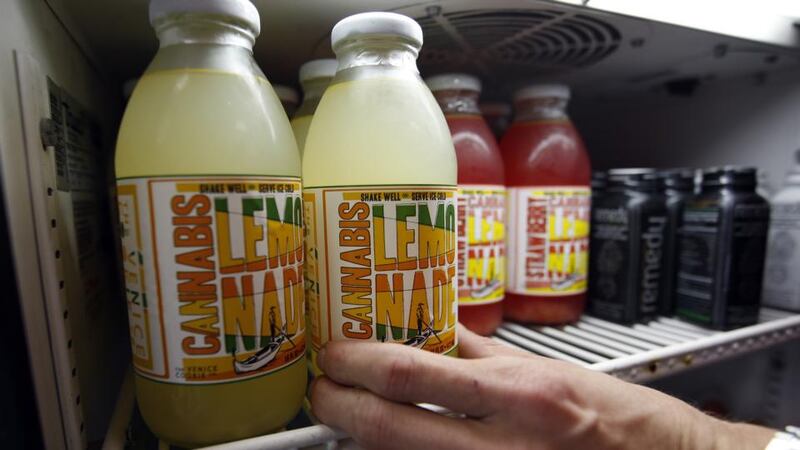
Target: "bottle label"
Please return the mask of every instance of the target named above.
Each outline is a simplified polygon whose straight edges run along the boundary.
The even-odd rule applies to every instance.
[[[739,203],[730,208],[720,208],[715,200],[694,201],[684,210],[679,253],[679,267],[677,291],[677,311],[680,315],[696,321],[724,327],[753,323],[757,319],[764,267],[770,207],[765,203]]]
[[[773,306],[795,309],[800,309],[800,276],[796,269],[800,264],[800,204],[794,203],[773,203],[769,235],[769,240],[763,292],[764,303]]]
[[[680,230],[677,283],[676,290],[677,313],[693,320],[711,324],[713,315],[713,301],[717,277],[718,253],[717,249],[721,239],[723,212],[716,204],[710,201],[694,203],[685,209],[682,219],[683,224]]]
[[[563,296],[586,292],[588,265],[590,193],[587,187],[565,186],[561,187],[532,187],[510,188],[508,194],[509,201],[508,242],[509,247],[508,260],[509,273],[506,290],[516,294],[545,296]]]
[[[639,267],[640,273],[640,291],[639,318],[655,316],[661,301],[662,274],[664,262],[664,244],[666,237],[667,217],[662,215],[651,215],[643,214],[642,231],[640,245]]]
[[[308,286],[309,314],[312,347],[316,350],[330,340],[352,340],[396,342],[440,353],[448,352],[456,347],[457,302],[457,239],[456,187],[433,186],[365,186],[305,189],[303,196],[307,220]]]
[[[301,185],[298,178],[218,176],[128,178],[118,180],[118,201],[121,229],[122,253],[134,366],[138,373],[150,379],[177,384],[207,384],[236,381],[257,377],[279,370],[302,358],[305,348]]]
[[[627,293],[629,289],[627,287],[630,259],[629,254],[631,242],[630,237],[630,215],[627,209],[621,206],[607,207],[598,205],[592,207],[592,214],[590,247],[591,273],[589,293],[589,301],[594,313],[600,317],[617,321],[626,320]]]
[[[476,305],[495,303],[504,299],[505,281],[505,187],[498,185],[460,185],[458,191],[458,207],[457,211],[458,231],[458,298],[459,304]]]

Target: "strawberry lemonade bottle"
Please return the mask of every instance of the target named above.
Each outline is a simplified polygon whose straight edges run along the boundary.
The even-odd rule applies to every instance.
[[[454,354],[457,348],[456,209],[457,162],[447,125],[437,103],[417,73],[416,59],[422,44],[422,30],[414,20],[398,14],[373,12],[355,15],[342,20],[332,30],[332,45],[339,62],[338,72],[322,98],[308,133],[303,160],[304,200],[307,234],[306,240],[309,316],[313,363],[320,346],[331,340],[395,342],[440,353]]]
[[[497,143],[479,109],[477,102],[481,89],[481,83],[477,78],[464,74],[444,74],[425,79],[426,83],[433,93],[445,115],[452,137],[458,161],[458,176],[459,190],[457,216],[458,220],[458,273],[459,321],[472,330],[483,335],[491,335],[502,321],[505,275],[505,239],[504,232],[505,210],[505,194],[503,164]]]
[[[303,88],[303,100],[301,105],[294,115],[291,121],[292,127],[301,157],[303,153],[305,142],[310,124],[323,93],[330,83],[336,72],[338,62],[334,59],[318,59],[307,62],[300,67],[299,74],[299,80]]]
[[[123,118],[116,148],[116,168],[123,260],[138,405],[148,426],[160,439],[183,446],[211,444],[265,433],[282,428],[300,409],[306,384],[302,232],[302,209],[300,163],[288,120],[272,88],[251,57],[252,46],[261,26],[257,10],[248,0],[163,0],[150,3],[150,20],[161,42],[159,51],[134,90]]]
[[[569,88],[563,85],[533,85],[518,91],[514,96],[516,117],[500,143],[504,160],[509,202],[508,209],[508,278],[504,311],[507,318],[518,321],[548,324],[575,322],[583,312],[587,287],[591,166],[581,138],[565,112],[570,93]]]

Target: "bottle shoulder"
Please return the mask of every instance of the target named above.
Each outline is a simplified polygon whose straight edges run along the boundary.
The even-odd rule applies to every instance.
[[[138,176],[160,174],[204,173],[213,174],[261,173],[272,175],[299,176],[299,156],[288,119],[268,82],[254,75],[246,76],[221,71],[200,69],[150,71],[140,79],[124,113],[118,136],[115,159],[118,176]]]
[[[304,177],[308,186],[323,185],[366,184],[407,183],[421,184],[428,183],[457,185],[456,155],[447,123],[433,96],[417,75],[408,73],[398,77],[394,71],[374,71],[367,75],[334,81],[324,93],[316,111],[306,139],[303,162]]]

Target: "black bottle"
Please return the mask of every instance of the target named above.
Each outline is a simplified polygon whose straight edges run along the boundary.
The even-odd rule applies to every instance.
[[[607,187],[602,196],[596,198],[592,210],[589,290],[589,309],[595,316],[618,322],[628,323],[650,319],[657,314],[661,293],[661,277],[664,260],[663,249],[667,224],[665,198],[659,191],[659,183],[656,173],[651,169],[616,169],[609,171]]]
[[[677,256],[678,234],[685,202],[693,196],[695,188],[695,172],[690,169],[674,169],[659,172],[659,177],[661,181],[661,188],[666,200],[667,216],[667,229],[664,247],[664,266],[662,280],[662,294],[660,300],[659,313],[663,315],[673,315],[675,307],[675,285],[677,274]]]
[[[702,192],[687,201],[684,210],[679,242],[678,271],[676,291],[677,313],[683,318],[719,329],[726,329],[755,323],[758,318],[770,211],[768,202],[756,193],[756,170],[752,168],[723,167],[703,171]]]

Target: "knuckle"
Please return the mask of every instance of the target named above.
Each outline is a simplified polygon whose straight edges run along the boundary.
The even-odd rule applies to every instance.
[[[327,344],[325,348],[325,365],[328,370],[335,369],[341,366],[347,354],[347,349],[337,341],[332,341]]]
[[[416,360],[410,355],[401,355],[391,360],[387,366],[387,372],[384,378],[384,383],[382,387],[382,394],[391,399],[404,399],[409,393],[412,386],[413,380],[419,368]]]
[[[310,399],[312,411],[315,416],[324,423],[339,425],[340,422],[338,412],[341,407],[342,394],[337,391],[335,384],[324,376],[317,379],[311,386]]]
[[[392,425],[392,415],[390,409],[386,408],[384,404],[370,394],[364,393],[359,401],[358,410],[359,419],[354,422],[353,436],[359,444],[367,448],[380,448],[381,445],[391,441]]]
[[[528,386],[522,399],[524,403],[524,407],[544,412],[554,412],[560,409],[571,396],[569,389],[563,381],[556,377],[543,377],[536,383]]]

